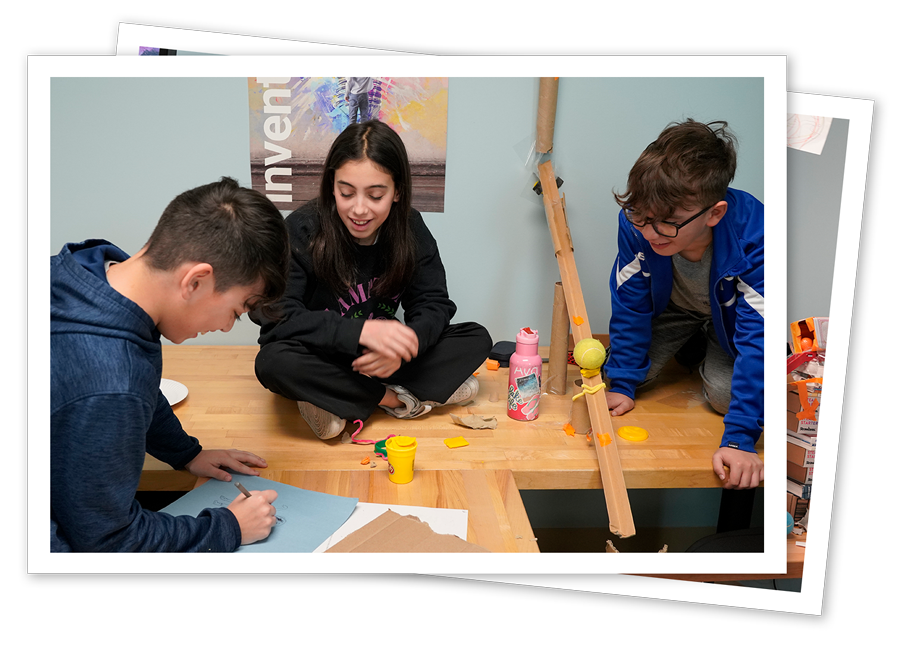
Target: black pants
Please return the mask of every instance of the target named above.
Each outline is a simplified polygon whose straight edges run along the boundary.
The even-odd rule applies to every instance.
[[[272,392],[293,400],[309,402],[346,420],[366,419],[374,412],[385,393],[385,384],[400,385],[407,389],[421,401],[445,402],[453,393],[486,359],[492,346],[492,340],[487,330],[478,323],[461,323],[448,326],[435,345],[411,361],[402,365],[393,375],[383,379],[369,377],[353,371],[351,364],[355,358],[348,356],[335,357],[326,355],[297,341],[287,340],[273,342],[262,347],[256,358],[255,370],[259,382]]]

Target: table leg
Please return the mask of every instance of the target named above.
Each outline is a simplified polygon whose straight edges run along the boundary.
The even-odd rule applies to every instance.
[[[717,525],[717,533],[748,529],[750,526],[755,496],[756,488],[742,490],[722,489],[722,494]]]

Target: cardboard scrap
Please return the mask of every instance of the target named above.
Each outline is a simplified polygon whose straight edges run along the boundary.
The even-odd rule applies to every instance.
[[[445,535],[434,532],[428,524],[411,515],[403,516],[389,510],[328,549],[325,553],[490,553],[486,549],[463,540],[454,535]]]
[[[492,416],[488,417],[475,414],[472,414],[461,418],[453,414],[449,414],[454,423],[474,429],[493,429],[497,428],[497,422],[496,417]]]

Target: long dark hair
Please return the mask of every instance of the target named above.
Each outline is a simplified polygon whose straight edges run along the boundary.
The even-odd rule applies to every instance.
[[[235,286],[250,286],[262,278],[263,286],[261,294],[254,295],[251,306],[271,315],[276,314],[272,307],[285,292],[290,256],[289,237],[284,219],[275,205],[266,197],[253,189],[241,187],[234,178],[224,177],[218,181],[183,192],[171,201],[164,211],[146,244],[145,258],[152,267],[167,272],[186,262],[207,262],[213,267],[216,291],[222,293]]]
[[[379,243],[386,249],[380,278],[374,286],[374,293],[380,296],[393,296],[400,292],[409,282],[415,270],[416,248],[410,221],[411,199],[411,173],[406,149],[401,139],[387,124],[373,120],[348,126],[333,142],[325,161],[318,199],[319,225],[310,242],[310,252],[315,272],[337,294],[352,287],[357,276],[356,242],[338,216],[334,194],[335,172],[346,163],[368,159],[391,176],[399,199],[392,203],[389,215],[379,229]]]

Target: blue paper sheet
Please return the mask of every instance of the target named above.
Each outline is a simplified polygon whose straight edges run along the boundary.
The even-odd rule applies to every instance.
[[[359,499],[331,495],[302,489],[259,477],[236,474],[232,472],[232,482],[225,482],[212,479],[161,510],[173,516],[186,515],[197,516],[203,509],[228,506],[240,492],[234,484],[239,481],[248,491],[273,489],[280,495],[273,503],[278,521],[267,539],[252,544],[239,547],[238,552],[312,552],[349,519]]]

